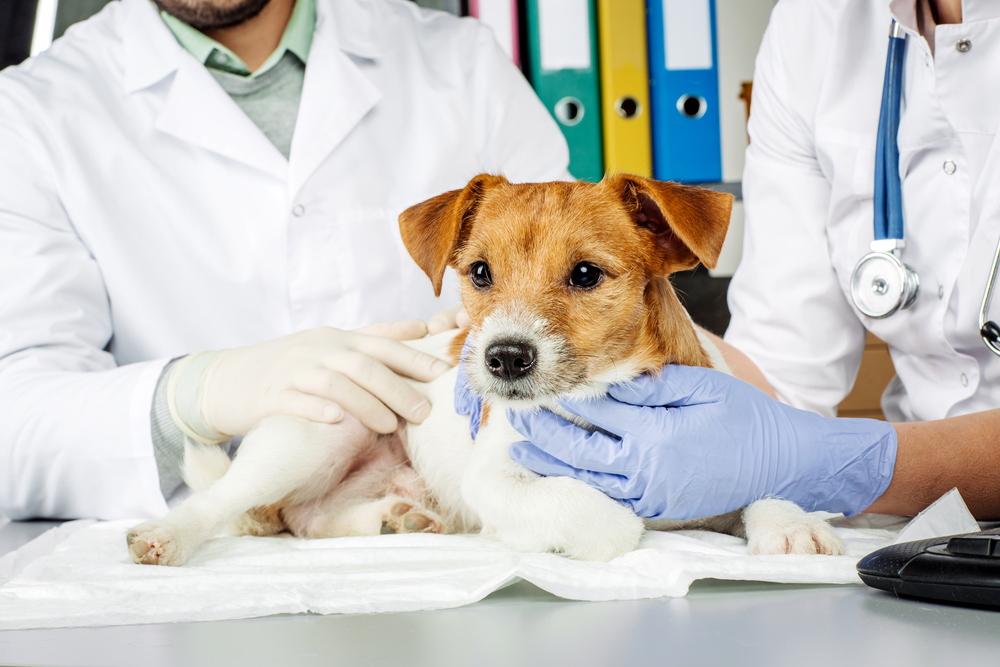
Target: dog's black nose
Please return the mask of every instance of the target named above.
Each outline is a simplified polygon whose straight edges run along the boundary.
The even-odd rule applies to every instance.
[[[515,379],[523,377],[532,371],[536,356],[536,349],[532,345],[521,342],[501,342],[492,344],[485,350],[486,363],[490,371],[496,376],[502,379]]]

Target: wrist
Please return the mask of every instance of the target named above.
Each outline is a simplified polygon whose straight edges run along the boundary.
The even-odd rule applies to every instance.
[[[210,424],[205,410],[206,382],[221,353],[216,351],[205,351],[186,356],[178,360],[171,370],[167,383],[167,402],[171,418],[175,424],[186,437],[203,444],[216,444],[228,440],[231,436],[218,431]]]
[[[872,419],[825,418],[815,415],[809,428],[797,433],[792,460],[796,462],[797,471],[792,471],[787,490],[779,495],[795,502],[808,511],[827,511],[852,516],[865,510],[885,491],[891,481],[897,452],[897,434],[892,424]]]

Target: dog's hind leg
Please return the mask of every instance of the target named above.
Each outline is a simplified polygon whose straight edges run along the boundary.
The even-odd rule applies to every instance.
[[[284,508],[284,517],[291,531],[296,535],[313,538],[353,536],[369,536],[390,533],[429,532],[438,533],[446,532],[447,522],[435,511],[437,504],[414,469],[410,465],[398,439],[383,439],[378,447],[363,455],[361,465],[321,500]]]
[[[292,417],[271,417],[263,421],[245,437],[229,470],[211,486],[194,494],[161,519],[145,522],[128,531],[127,541],[132,560],[138,564],[182,565],[200,544],[219,533],[224,526],[252,508],[272,505],[291,496],[298,502],[324,495],[330,487],[337,484],[349,473],[356,458],[376,441],[372,432],[348,415],[343,422],[332,425],[319,424]]]
[[[339,507],[338,511],[319,517],[310,524],[308,536],[315,538],[356,536],[369,536],[381,534],[408,533],[443,533],[447,531],[444,521],[438,514],[409,498],[393,495],[378,499],[364,501]]]

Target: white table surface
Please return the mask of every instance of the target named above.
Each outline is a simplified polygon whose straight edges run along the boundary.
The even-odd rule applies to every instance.
[[[394,614],[330,616],[290,615],[233,621],[0,632],[0,664],[154,667],[161,665],[397,665],[409,667],[572,665],[725,665],[730,664],[858,667],[864,665],[1000,665],[1000,611],[957,607],[904,599],[862,586],[804,586],[707,580],[695,583],[686,598],[594,603],[561,600],[524,581],[496,592],[476,604],[457,609]],[[0,554],[13,550],[55,524],[48,522],[13,523],[0,526]]]

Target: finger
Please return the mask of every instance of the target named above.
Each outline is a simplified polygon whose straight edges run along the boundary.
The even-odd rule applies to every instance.
[[[463,308],[457,313],[456,318],[456,326],[460,329],[466,329],[471,328],[472,324],[471,318],[468,314],[467,310]]]
[[[586,483],[612,497],[621,500],[629,497],[628,480],[622,476],[611,474],[578,469],[552,456],[529,442],[516,442],[509,449],[509,455],[512,460],[543,476],[556,476],[569,477]]]
[[[319,396],[305,393],[292,389],[286,389],[277,394],[266,411],[270,415],[280,414],[299,417],[315,422],[331,424],[340,422],[344,417],[344,413],[340,406],[336,403]]]
[[[609,395],[620,402],[638,406],[677,406],[713,402],[713,396],[718,392],[717,385],[729,377],[724,374],[712,369],[671,364],[663,367],[657,375],[642,374],[631,382],[609,386]]]
[[[358,352],[346,352],[336,356],[335,364],[330,370],[335,371],[326,378],[330,393],[325,395],[329,398],[338,402],[350,412],[361,418],[350,406],[350,402],[355,397],[345,398],[340,395],[346,391],[350,393],[357,391],[362,393],[359,399],[368,403],[370,399],[381,404],[410,422],[421,423],[430,412],[431,406],[429,401],[412,386],[390,369],[374,358]],[[344,388],[341,377],[358,386]],[[378,432],[392,432],[382,430]]]
[[[456,316],[462,309],[462,305],[456,305],[436,313],[427,323],[427,331],[432,335],[452,329],[457,328]]]
[[[307,377],[295,387],[300,391],[339,404],[342,409],[355,417],[369,428],[379,433],[392,433],[398,428],[398,421],[396,415],[391,408],[378,397],[342,373],[330,371],[320,371]],[[426,404],[426,409],[429,413],[430,404],[417,393],[417,398]]]
[[[507,410],[507,417],[512,426],[538,448],[546,452],[553,457],[577,469],[598,472],[627,475],[632,472],[629,462],[622,454],[622,443],[600,432],[591,433],[546,410],[534,411],[525,410],[519,411]]]
[[[421,339],[428,333],[428,327],[422,320],[416,319],[402,321],[378,322],[356,330],[354,332],[372,336],[379,336],[393,339],[399,341]]]
[[[617,401],[613,398],[604,398],[600,399],[563,399],[558,401],[559,405],[570,413],[581,417],[591,424],[617,436],[622,437],[630,432],[642,419],[641,408]]]
[[[353,345],[354,349],[376,360],[389,369],[400,375],[424,382],[432,381],[451,368],[450,364],[432,355],[417,350],[407,345],[388,338],[373,336],[357,336]],[[340,356],[338,348],[336,356]]]

